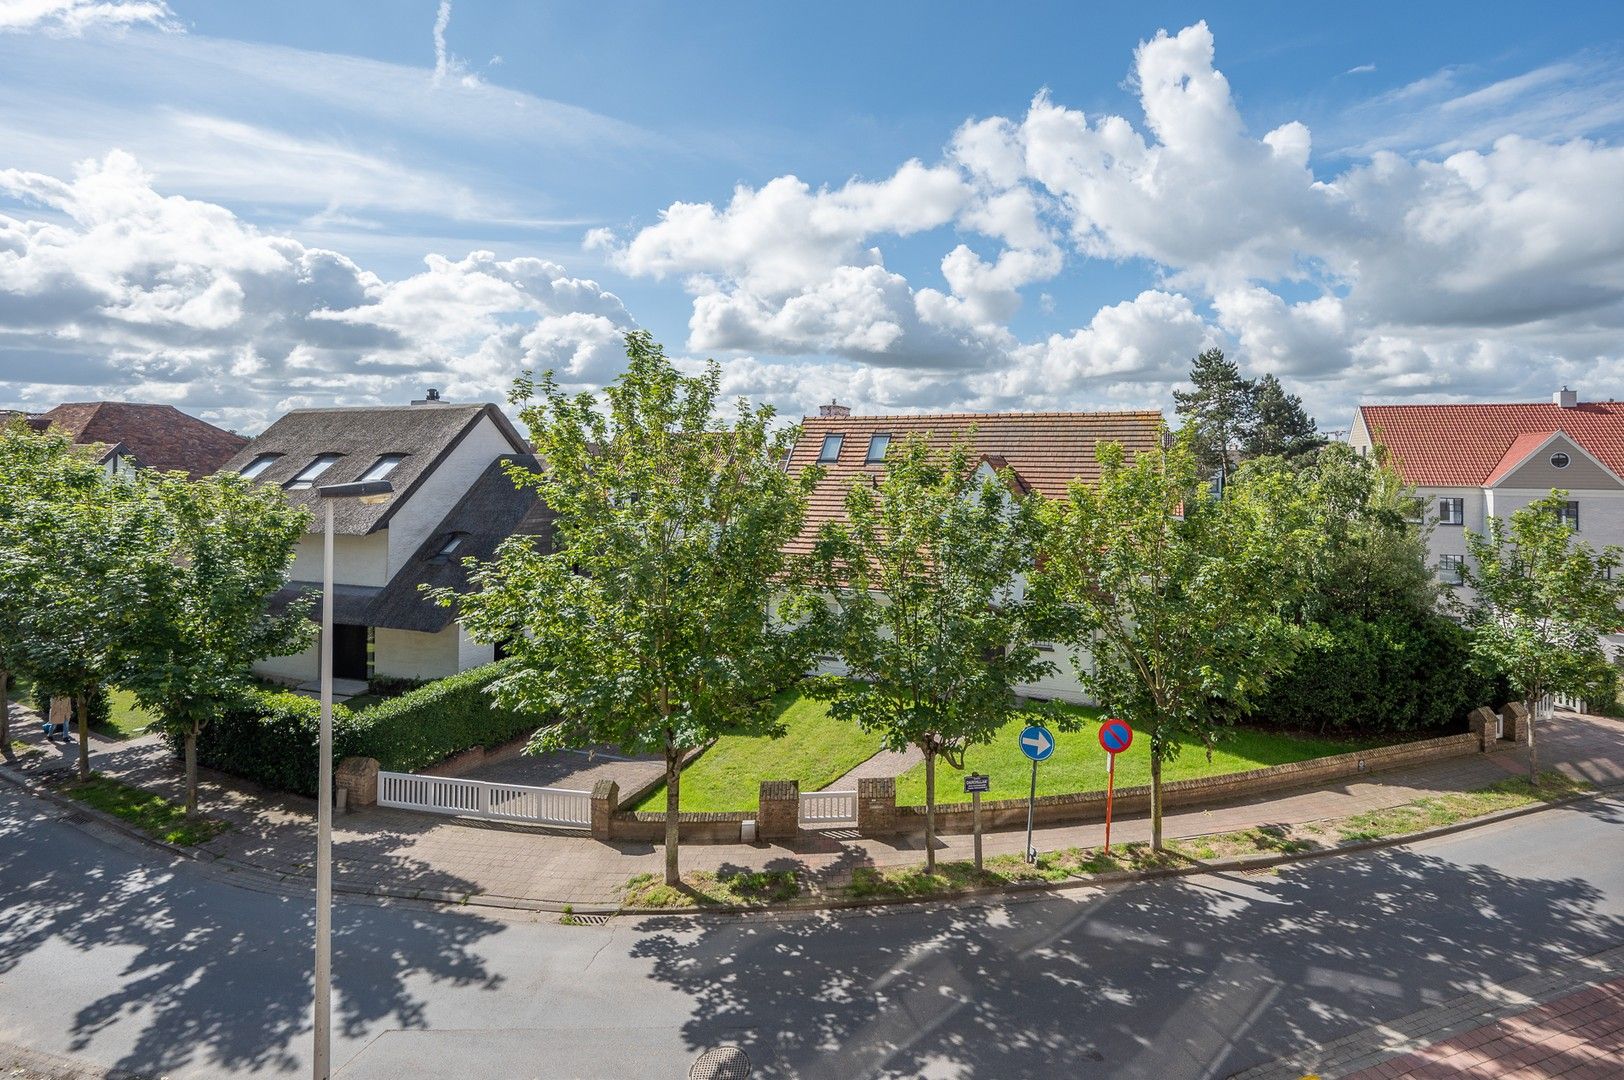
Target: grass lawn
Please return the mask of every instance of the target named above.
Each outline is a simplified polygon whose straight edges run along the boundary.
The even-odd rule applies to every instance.
[[[132,692],[114,687],[110,693],[110,713],[106,724],[96,726],[94,730],[105,736],[117,739],[133,738],[143,733],[154,719],[153,715],[137,706]]]
[[[1348,752],[1378,744],[1372,741],[1292,735],[1236,727],[1215,750],[1210,765],[1200,747],[1185,747],[1176,760],[1164,763],[1164,782],[1223,774]],[[1107,756],[1098,743],[1100,710],[1073,705],[1049,705],[1080,726],[1076,731],[1059,731],[1057,723],[1048,725],[1058,744],[1053,756],[1038,766],[1037,790],[1040,795],[1105,789]],[[1018,749],[1018,734],[1027,721],[1018,719],[1005,726],[991,743],[971,748],[966,755],[966,769],[990,776],[989,799],[1026,798],[1031,778],[1031,763]],[[1128,752],[1117,755],[1116,784],[1121,787],[1149,784],[1149,739],[1139,732]],[[938,803],[968,802],[962,788],[962,773],[938,762],[936,782]],[[897,803],[919,805],[924,803],[924,767],[922,762],[897,780]]]
[[[778,699],[779,716],[788,729],[782,738],[723,736],[683,772],[680,809],[693,812],[749,810],[756,807],[760,781],[768,779],[799,780],[802,792],[821,789],[880,750],[878,737],[864,734],[855,724],[838,721],[828,716],[827,703],[807,698],[798,691],[788,691]],[[667,792],[662,784],[636,805],[633,809],[664,811]]]
[[[188,846],[206,841],[227,827],[224,822],[203,818],[188,819],[181,806],[151,792],[93,773],[88,780],[69,783],[63,789],[68,795],[93,807],[118,817],[156,838],[182,846]]]

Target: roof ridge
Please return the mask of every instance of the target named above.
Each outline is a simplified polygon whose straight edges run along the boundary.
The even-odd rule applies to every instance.
[[[1045,411],[1041,410],[1015,411],[945,412],[917,413],[858,414],[834,417],[803,415],[802,420],[899,420],[922,419],[995,418],[1011,417],[1015,418],[1038,417],[1054,418],[1071,417],[1090,417],[1163,416],[1162,410],[1157,409],[1136,410],[1099,410],[1095,411],[1069,410]]]

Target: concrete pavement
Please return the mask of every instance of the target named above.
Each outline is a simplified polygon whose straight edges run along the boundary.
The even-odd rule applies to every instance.
[[[682,1077],[699,1053],[729,1043],[743,1048],[761,1077],[1143,1077],[1166,1080],[1227,1075],[1469,993],[1624,945],[1624,802],[1605,797],[1405,848],[1293,866],[1275,876],[1211,875],[1007,901],[795,916],[616,918],[604,926],[564,927],[540,915],[345,901],[336,914],[337,1055],[345,1080],[456,1075],[613,1078]],[[307,1071],[311,897],[299,883],[243,889],[222,866],[156,858],[152,849],[64,823],[55,807],[0,788],[0,1043],[175,1079],[299,1075]]]

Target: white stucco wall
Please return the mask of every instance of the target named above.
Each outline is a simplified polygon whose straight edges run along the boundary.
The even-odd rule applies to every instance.
[[[374,674],[419,679],[441,678],[459,672],[459,628],[454,625],[434,634],[384,628],[378,628],[375,633]]]
[[[457,634],[458,670],[465,670],[491,663],[495,657],[494,646],[481,644],[473,640],[459,624],[453,624]]]
[[[266,658],[253,665],[251,669],[256,675],[279,682],[298,684],[313,681],[319,678],[319,642],[301,652],[283,657]]]
[[[462,440],[395,511],[389,519],[387,531],[387,577],[393,577],[431,535],[469,488],[497,457],[518,452],[489,416],[483,416]]]
[[[388,562],[389,540],[387,530],[364,536],[334,535],[334,579],[336,583],[369,586],[384,586],[389,578]],[[323,533],[306,533],[299,541],[290,575],[290,580],[320,583],[323,578]],[[317,528],[322,526],[318,517]]]

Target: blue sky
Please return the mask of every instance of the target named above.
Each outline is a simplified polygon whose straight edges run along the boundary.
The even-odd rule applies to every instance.
[[[35,406],[99,396],[164,400],[248,431],[292,405],[394,401],[431,382],[459,397],[497,397],[520,369],[551,367],[582,387],[614,377],[619,333],[647,326],[678,356],[721,360],[728,387],[799,414],[835,394],[865,410],[1164,407],[1194,350],[1217,343],[1254,372],[1275,371],[1333,428],[1357,401],[1543,397],[1565,380],[1591,397],[1624,396],[1624,164],[1618,5],[1563,4],[1532,18],[1518,5],[1083,5],[226,3],[0,0],[0,404]]]

